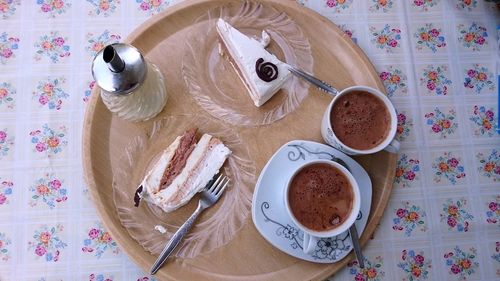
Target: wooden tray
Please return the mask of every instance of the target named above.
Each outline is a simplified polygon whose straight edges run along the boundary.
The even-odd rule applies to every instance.
[[[130,123],[119,119],[108,111],[95,88],[86,111],[83,138],[83,162],[85,179],[96,207],[105,226],[124,251],[144,270],[148,272],[156,257],[144,250],[129,234],[119,220],[113,199],[113,176],[129,140],[137,135],[150,130],[154,121],[167,116],[198,112],[203,114],[204,110],[187,94],[188,90],[182,78],[181,71],[183,44],[187,37],[186,29],[210,9],[238,2],[227,0],[199,0],[183,2],[150,19],[131,34],[126,41],[140,49],[147,58],[158,66],[165,76],[170,97],[164,110],[155,120],[139,123]],[[324,279],[344,267],[348,261],[353,259],[353,253],[340,262],[330,265],[323,265],[299,260],[285,254],[274,248],[261,237],[249,217],[231,242],[207,254],[199,255],[191,259],[171,258],[157,275],[160,280],[309,280]],[[309,40],[314,61],[314,74],[328,81],[339,89],[353,85],[365,85],[384,90],[376,71],[362,51],[329,20],[291,1],[266,0],[263,4],[284,12],[299,25]],[[322,115],[331,98],[311,87],[309,93],[297,109],[284,118],[269,125],[261,126],[233,127],[246,143],[256,169],[255,180],[270,157],[282,144],[294,139],[306,139],[321,142],[320,123]],[[355,157],[371,176],[373,186],[372,212],[360,243],[365,244],[373,233],[383,214],[392,188],[397,155],[383,152],[368,156]],[[161,46],[173,46],[179,47],[165,50]],[[220,121],[206,114],[206,118],[211,118],[215,123]]]

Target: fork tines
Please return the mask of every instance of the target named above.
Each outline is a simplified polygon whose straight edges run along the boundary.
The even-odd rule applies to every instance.
[[[216,196],[219,196],[224,190],[228,184],[230,179],[223,174],[221,172],[214,177],[215,179],[215,181],[208,187],[207,191]]]

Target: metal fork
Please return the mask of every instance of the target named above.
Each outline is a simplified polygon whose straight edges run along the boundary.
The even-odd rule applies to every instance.
[[[197,218],[202,212],[202,211],[216,203],[223,193],[228,184],[229,180],[226,176],[220,173],[213,178],[217,178],[209,182],[205,188],[200,193],[200,197],[197,208],[184,224],[180,227],[167,244],[155,262],[150,271],[151,276],[159,270],[163,264],[173,251],[178,245],[183,238],[189,231]]]
[[[329,84],[324,81],[317,78],[310,74],[295,67],[289,65],[288,69],[290,72],[296,76],[300,77],[319,88],[321,90],[333,96],[338,95],[339,91]]]

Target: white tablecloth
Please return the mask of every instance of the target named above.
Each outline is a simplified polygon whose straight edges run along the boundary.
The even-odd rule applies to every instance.
[[[365,251],[367,268],[362,270],[352,263],[332,279],[341,280],[500,280],[500,169],[498,124],[496,56],[497,44],[496,25],[500,23],[499,6],[479,0],[345,0],[309,1],[301,0],[302,4],[319,12],[339,25],[368,55],[376,67],[399,114],[398,138],[403,142],[393,194],[381,223]],[[93,85],[89,69],[92,57],[103,45],[119,41],[151,15],[168,8],[172,3],[160,0],[89,0],[85,1],[49,0],[0,0],[0,280],[154,280],[139,269],[127,258],[103,227],[90,200],[82,178],[81,155],[81,131],[85,106]]]

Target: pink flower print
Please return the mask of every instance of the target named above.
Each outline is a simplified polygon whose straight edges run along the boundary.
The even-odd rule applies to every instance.
[[[396,215],[400,218],[401,218],[405,217],[408,212],[407,210],[400,208],[399,208],[396,213]]]
[[[471,78],[475,77],[477,72],[473,69],[469,69],[467,72],[467,75]]]
[[[424,261],[424,257],[421,255],[416,255],[414,259],[417,264],[418,265],[422,265]]]
[[[359,281],[378,281],[382,280],[386,273],[383,270],[383,261],[382,257],[378,256],[371,260],[364,258],[365,268],[359,268],[357,261],[349,262],[348,265],[349,273],[354,276],[354,280]]]
[[[370,27],[371,36],[371,43],[375,44],[378,49],[384,50],[389,53],[393,52],[395,48],[400,46],[399,42],[401,39],[401,30],[396,28],[391,28],[390,24],[386,24],[381,30],[373,26]]]
[[[498,204],[495,202],[490,202],[488,206],[491,211],[496,211],[498,208]]]
[[[447,163],[452,167],[457,167],[459,163],[457,159],[456,158],[452,158],[448,160]]]
[[[405,154],[403,153],[400,158],[397,162],[397,166],[395,176],[395,180],[394,182],[400,186],[405,187],[410,187],[412,182],[416,179],[419,172],[420,171],[419,160],[410,158]]]
[[[41,246],[37,246],[35,249],[35,254],[39,256],[41,256],[45,255],[47,251],[46,251],[45,247]]]
[[[38,82],[37,89],[33,93],[33,99],[37,99],[41,106],[47,105],[48,109],[53,110],[59,110],[62,108],[63,100],[68,98],[69,94],[64,91],[63,86],[66,82],[65,77],[60,77],[56,78],[48,78],[44,80]]]
[[[146,11],[150,9],[150,7],[149,3],[144,2],[140,4],[140,8],[144,11]]]
[[[493,111],[493,107],[489,108],[482,106],[475,105],[471,117],[468,119],[473,122],[475,126],[474,130],[475,136],[484,136],[491,137],[495,135],[495,132],[498,126],[494,121],[495,117],[495,113]]]
[[[7,197],[2,193],[0,193],[0,205],[4,204],[7,200]]]
[[[64,229],[63,225],[59,224],[53,226],[43,225],[38,229],[34,232],[33,239],[35,239],[28,242],[28,250],[33,250],[33,253],[38,257],[44,256],[46,262],[51,262],[49,261],[57,262],[61,253],[60,250],[68,246],[66,243],[62,241],[59,235]]]
[[[19,38],[14,37],[10,36],[5,32],[1,32],[3,33],[0,33],[0,63],[5,65],[8,61],[8,59],[11,59],[15,57],[15,53],[13,53],[19,49]]]
[[[407,277],[402,279],[405,280],[412,281],[423,280],[428,279],[429,270],[432,266],[431,265],[431,261],[426,261],[424,257],[424,252],[422,251],[416,254],[414,250],[410,249],[411,250],[403,250],[401,258],[403,260],[397,266],[404,271]]]
[[[49,16],[49,18],[54,18],[58,15],[63,14],[70,6],[71,8],[71,3],[67,1],[59,0],[37,0],[36,3],[41,6],[40,7],[41,12],[42,12]]]
[[[454,264],[453,266],[452,264],[451,271],[454,274],[459,274],[462,270],[458,265]]]
[[[52,180],[49,184],[50,186],[50,187],[56,190],[60,188],[61,186],[61,181],[57,179]]]
[[[456,226],[457,222],[455,218],[451,217],[450,216],[447,220],[447,224],[452,228]]]
[[[49,100],[49,98],[45,95],[41,95],[39,98],[39,103],[43,105],[47,104]]]
[[[385,72],[380,73],[380,79],[384,81],[388,79],[390,77],[390,73],[383,71]]]
[[[426,47],[434,53],[438,51],[440,47],[441,48],[446,47],[446,39],[440,28],[435,28],[433,23],[426,23],[425,25],[418,28],[413,35],[416,40],[416,46],[417,50],[422,50]]]
[[[454,134],[458,127],[458,123],[455,122],[456,117],[456,113],[454,109],[448,110],[448,113],[444,113],[440,109],[436,107],[433,112],[426,113],[425,115],[426,121],[426,125],[430,127],[430,131],[435,134],[438,135],[440,139],[445,139],[450,135]]]
[[[88,3],[92,5],[92,9],[88,14],[92,16],[102,16],[107,17],[111,15],[116,9],[118,5],[119,3],[120,5],[120,0],[87,0]],[[139,2],[142,0],[137,0],[133,2]],[[143,0],[146,2],[149,0]]]
[[[4,142],[7,136],[7,135],[4,131],[0,131],[0,142]]]
[[[112,238],[109,232],[105,231],[101,223],[97,223],[97,226],[92,227],[88,232],[88,238],[83,240],[83,244],[82,251],[86,253],[94,253],[97,258],[99,258],[107,251],[112,251],[113,254],[118,254],[120,251],[116,242]]]
[[[434,28],[430,30],[429,33],[431,36],[436,37],[441,33],[435,28]]]
[[[46,173],[44,176],[36,180],[31,186],[29,190],[32,192],[31,199],[29,205],[33,207],[37,205],[41,202],[45,203],[50,209],[55,208],[57,203],[61,203],[66,201],[68,199],[67,194],[67,189],[63,185],[63,181],[59,180],[53,173]]]
[[[440,1],[432,0],[413,0],[413,6],[417,8],[422,11],[428,11],[430,7],[436,6],[439,2]]]
[[[392,97],[397,93],[403,94],[407,93],[408,89],[406,84],[407,78],[405,74],[398,68],[390,64],[384,71],[380,72],[379,76],[383,83],[386,89],[388,97]]]
[[[91,229],[89,232],[89,234],[88,234],[91,239],[94,239],[98,237],[99,235],[99,230],[94,228],[95,229]]]
[[[366,281],[364,277],[364,276],[359,273],[355,276],[355,281]]]
[[[38,152],[42,152],[46,150],[47,148],[45,144],[43,143],[38,143],[35,147]]]
[[[472,48],[472,51],[479,51],[483,46],[487,44],[486,39],[488,36],[487,30],[485,26],[481,25],[476,22],[472,22],[472,25],[466,26],[463,24],[459,24],[457,27],[459,35],[458,41],[462,43],[463,47],[468,48]]]
[[[48,59],[53,63],[58,63],[63,58],[70,56],[70,47],[67,43],[68,39],[64,36],[60,36],[58,31],[53,31],[47,34],[40,36],[38,40],[37,39],[34,45],[36,51],[34,57],[35,61],[40,61],[44,57]]]
[[[468,232],[470,223],[474,217],[474,216],[469,213],[465,208],[467,203],[465,199],[459,199],[455,201],[450,198],[443,204],[442,211],[440,217],[441,222],[446,222],[449,230],[453,230],[455,227],[458,232]]]
[[[50,128],[47,123],[42,126],[43,131],[37,130],[30,132],[31,142],[37,152],[45,152],[44,154],[50,158],[63,151],[63,148],[69,143],[66,139],[67,130],[65,126],[59,126],[59,128],[55,129]]]
[[[45,3],[41,6],[41,10],[44,12],[48,12],[51,11],[51,6],[46,3]]]
[[[412,171],[407,171],[405,175],[404,174],[405,179],[407,179],[411,181],[415,179],[415,173]]]
[[[61,37],[56,37],[58,38],[54,38],[53,41],[56,46],[63,46],[65,42],[65,40]]]
[[[436,86],[435,83],[431,82],[428,82],[427,85],[427,89],[429,89],[431,91],[435,90]]]
[[[7,49],[3,49],[2,52],[2,56],[5,58],[9,58],[11,57],[13,53],[11,49],[5,48]]]
[[[399,113],[397,116],[398,122],[405,122],[406,120],[406,116],[403,114]]]
[[[441,125],[440,127],[439,125],[435,123],[436,124],[433,124],[431,128],[433,132],[438,133],[442,131]]]
[[[477,169],[481,176],[490,179],[494,182],[500,181],[500,159],[498,149],[494,149],[485,153],[481,152],[476,154],[477,164],[478,164]]]

